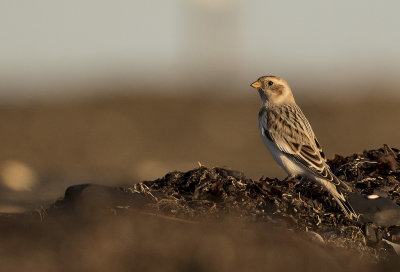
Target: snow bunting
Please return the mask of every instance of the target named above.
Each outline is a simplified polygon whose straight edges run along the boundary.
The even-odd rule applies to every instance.
[[[276,76],[262,76],[250,86],[258,90],[262,102],[259,114],[258,121],[260,133],[264,143],[276,161],[288,174],[290,179],[296,176],[310,179],[320,184],[334,197],[346,216],[350,218],[358,217],[339,189],[343,189],[351,191],[349,186],[337,178],[332,172],[329,166],[327,165],[325,156],[317,139],[307,119],[295,101],[290,87],[286,81]]]

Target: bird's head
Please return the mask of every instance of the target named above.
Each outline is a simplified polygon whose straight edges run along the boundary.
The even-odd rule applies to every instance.
[[[257,81],[253,82],[250,86],[257,89],[263,102],[263,103],[268,102],[275,104],[290,104],[295,103],[290,86],[288,84],[285,80],[279,77],[275,76],[261,76]]]

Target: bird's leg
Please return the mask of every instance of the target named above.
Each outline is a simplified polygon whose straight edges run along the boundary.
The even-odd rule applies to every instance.
[[[301,182],[303,182],[307,180],[307,178],[303,176],[301,176],[299,180]]]
[[[297,176],[298,175],[292,174],[289,175],[282,181],[285,182],[295,179]]]

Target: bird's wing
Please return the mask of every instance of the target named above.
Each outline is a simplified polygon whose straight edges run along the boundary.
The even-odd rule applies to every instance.
[[[290,105],[286,106],[283,106],[266,109],[260,118],[260,127],[264,135],[277,146],[280,150],[290,157],[304,168],[318,177],[339,185],[340,181],[334,176],[326,162],[325,157],[310,125],[306,118],[298,106],[294,105]]]

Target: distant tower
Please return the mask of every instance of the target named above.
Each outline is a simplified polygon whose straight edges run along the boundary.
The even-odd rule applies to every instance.
[[[241,52],[239,1],[231,0],[193,0],[189,1],[182,1],[183,9],[181,15],[182,38],[181,45],[181,52],[178,57],[182,68],[181,78],[189,76],[190,80],[195,82],[201,86],[207,87],[207,85],[221,83],[226,79],[234,77],[238,70],[238,63]],[[225,81],[226,83],[231,81]]]

